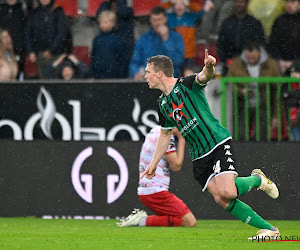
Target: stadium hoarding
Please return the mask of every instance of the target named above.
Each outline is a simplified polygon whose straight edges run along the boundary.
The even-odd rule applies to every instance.
[[[0,145],[0,217],[34,216],[46,218],[104,219],[127,216],[135,208],[144,208],[137,196],[139,154],[142,142],[70,142],[41,140],[35,141],[23,141],[3,140]],[[276,219],[287,220],[300,219],[298,209],[300,205],[299,190],[300,169],[295,166],[300,160],[299,150],[300,145],[296,143],[282,142],[256,143],[233,143],[237,170],[242,177],[250,174],[252,169],[260,167],[273,180],[279,185],[280,196],[277,200],[273,200],[261,191],[253,190],[239,198],[249,204],[258,214],[267,219]],[[187,152],[183,167],[180,172],[171,174],[171,184],[170,191],[174,193],[186,203],[198,219],[232,219],[232,216],[216,204],[211,196],[206,192],[202,193],[199,185],[193,178],[191,161]]]
[[[116,81],[110,80],[100,82],[96,81],[76,81],[68,83],[64,82],[49,82],[45,81],[17,83],[0,83],[0,139],[24,140],[29,141],[38,139],[72,141],[110,141],[119,140],[142,141],[145,135],[152,127],[156,125],[158,120],[157,109],[157,99],[160,93],[159,91],[151,91],[146,83],[121,80]]]

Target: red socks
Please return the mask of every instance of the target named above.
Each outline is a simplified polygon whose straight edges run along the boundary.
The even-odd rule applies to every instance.
[[[146,222],[146,226],[152,226],[169,227],[177,227],[181,225],[182,224],[182,220],[179,218],[171,216],[162,216],[150,215],[152,216],[148,216]]]

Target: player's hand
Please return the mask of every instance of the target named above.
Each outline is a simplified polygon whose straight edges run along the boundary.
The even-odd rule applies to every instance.
[[[205,66],[210,68],[216,65],[216,58],[208,54],[208,50],[206,49],[205,49],[205,55],[204,62]]]
[[[293,63],[292,61],[280,60],[279,61],[279,65],[281,72],[284,72],[282,73],[286,72],[286,71],[290,66],[291,68],[292,63]]]
[[[147,179],[151,179],[155,176],[156,166],[154,167],[151,165],[149,165],[145,170],[141,176],[141,180],[145,175]]]
[[[156,29],[158,30],[156,30],[159,35],[163,41],[164,41],[168,40],[169,36],[169,30],[167,26],[168,25],[161,25]]]
[[[181,134],[177,128],[174,128],[172,131],[173,135],[177,137],[179,139],[183,139],[183,138]]]
[[[68,57],[68,59],[70,59],[75,65],[79,64],[79,60],[78,59],[74,54],[70,54]]]
[[[57,67],[59,65],[63,62],[67,55],[65,52],[64,54],[62,54],[54,61],[52,65],[53,67]]]

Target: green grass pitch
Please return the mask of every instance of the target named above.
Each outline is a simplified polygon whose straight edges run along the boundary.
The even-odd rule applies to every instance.
[[[37,218],[0,218],[0,249],[105,249],[182,249],[186,250],[193,249],[300,249],[300,242],[268,242],[258,243],[247,240],[247,238],[255,234],[256,229],[241,222],[236,220],[198,220],[197,227],[193,228],[131,227],[122,228],[116,227],[116,220],[107,220],[103,221],[95,220],[45,220]],[[270,222],[279,228],[282,236],[293,236],[300,240],[300,221],[272,221]]]

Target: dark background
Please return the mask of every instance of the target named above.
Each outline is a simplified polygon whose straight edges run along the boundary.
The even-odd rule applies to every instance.
[[[4,140],[0,144],[0,216],[41,216],[45,215],[58,216],[85,216],[89,215],[96,216],[107,216],[111,218],[126,216],[135,208],[144,208],[138,199],[136,190],[138,183],[138,166],[139,154],[142,142],[71,142],[45,141],[19,142]],[[266,175],[277,183],[281,194],[277,200],[273,200],[263,192],[254,190],[244,195],[240,199],[250,205],[258,214],[267,219],[282,219],[287,220],[300,219],[299,209],[300,205],[299,193],[300,187],[299,183],[300,173],[299,167],[300,157],[300,144],[284,142],[278,143],[274,142],[262,143],[250,142],[246,143],[233,143],[236,160],[235,165],[240,176],[248,176],[254,168],[262,168]],[[198,219],[232,219],[232,216],[216,204],[208,192],[202,193],[199,185],[192,177],[192,164],[187,152],[185,161],[181,171],[177,173],[172,173],[171,178],[170,191],[174,193],[186,203]],[[126,189],[119,199],[109,205],[106,200],[106,179],[108,174],[120,174],[116,162],[106,154],[107,147],[111,147],[117,150],[125,159],[129,172],[129,181]],[[71,180],[71,170],[74,160],[81,151],[91,146],[94,154],[83,163],[80,174],[93,174],[93,203],[88,203],[79,196],[73,187]]]
[[[51,96],[55,104],[57,112],[63,115],[69,122],[73,128],[73,107],[67,102],[70,100],[78,100],[81,104],[81,127],[88,127],[105,128],[107,133],[113,126],[119,124],[126,124],[135,128],[142,141],[145,136],[139,131],[138,126],[143,126],[144,124],[141,119],[141,114],[148,110],[157,110],[158,105],[157,100],[161,92],[157,90],[150,90],[147,84],[143,82],[117,82],[113,81],[93,82],[81,82],[79,81],[71,83],[54,82],[39,82],[35,83],[18,83],[0,84],[0,120],[7,119],[15,121],[21,128],[23,132],[25,124],[32,115],[38,112],[37,104],[37,98],[41,88],[44,87]],[[60,125],[55,119],[51,128],[53,138],[60,141],[62,137],[62,131]],[[11,128],[7,126],[0,127],[0,139],[11,139],[13,136]],[[134,97],[138,100],[141,108],[140,115],[136,121],[133,120],[132,114],[134,107]],[[47,139],[37,123],[33,134],[35,139]],[[128,132],[119,132],[115,140],[130,140]],[[153,115],[148,118],[155,123],[158,123]],[[44,97],[43,97],[43,106],[47,105]],[[147,133],[152,128],[147,126]]]

